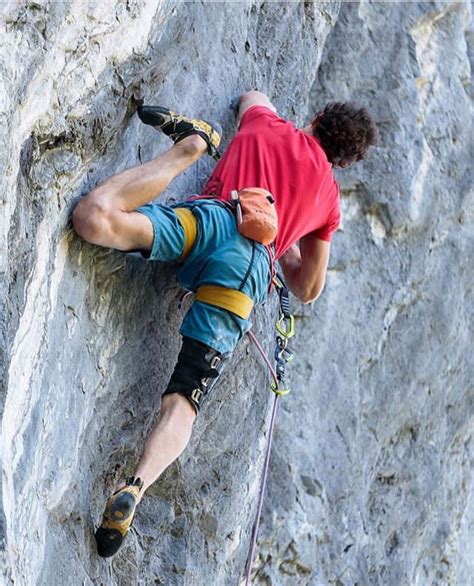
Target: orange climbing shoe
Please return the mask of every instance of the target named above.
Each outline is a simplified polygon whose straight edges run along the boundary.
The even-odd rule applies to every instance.
[[[216,161],[221,157],[217,149],[220,143],[222,134],[221,126],[216,122],[208,122],[204,120],[190,118],[184,115],[178,114],[164,107],[158,106],[150,106],[140,105],[137,110],[138,115],[141,121],[146,124],[152,126],[156,129],[161,131],[172,139],[175,144],[184,138],[192,134],[197,134],[203,138],[207,144],[208,148],[208,152]]]
[[[95,536],[99,556],[104,557],[109,557],[114,555],[119,549],[123,543],[125,536],[128,532],[132,523],[140,491],[143,486],[143,481],[139,478],[131,478],[127,480],[125,486],[113,493],[107,502],[101,525],[96,531]]]

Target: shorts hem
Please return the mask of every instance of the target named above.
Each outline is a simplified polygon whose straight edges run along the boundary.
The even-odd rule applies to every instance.
[[[230,350],[228,347],[224,347],[216,342],[216,340],[211,337],[205,335],[197,334],[193,331],[188,332],[185,328],[181,328],[179,333],[183,336],[196,340],[205,344],[217,352],[221,354],[227,354],[233,352],[234,348]]]
[[[135,211],[142,214],[148,218],[152,224],[153,230],[153,240],[151,249],[148,256],[146,256],[141,253],[144,259],[149,260],[156,260],[158,255],[158,250],[159,234],[160,226],[158,221],[155,216],[146,209],[137,208]]]

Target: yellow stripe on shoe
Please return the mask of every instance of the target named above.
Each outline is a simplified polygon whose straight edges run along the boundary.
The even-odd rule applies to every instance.
[[[235,290],[216,285],[203,285],[197,289],[195,300],[219,307],[228,311],[244,319],[248,319],[252,310],[254,303],[250,297],[240,291]]]

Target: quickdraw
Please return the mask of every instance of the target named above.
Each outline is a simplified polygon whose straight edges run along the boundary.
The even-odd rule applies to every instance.
[[[252,538],[247,561],[245,586],[249,586],[251,579],[251,572],[256,550],[257,540],[267,481],[274,428],[275,424],[279,397],[286,395],[290,392],[290,388],[286,386],[285,376],[286,372],[286,365],[293,357],[293,353],[288,347],[288,341],[295,333],[294,318],[290,312],[289,291],[281,277],[277,274],[274,278],[273,282],[279,294],[280,302],[280,315],[275,325],[277,332],[274,357],[275,361],[275,368],[273,368],[263,349],[250,331],[249,335],[262,355],[272,375],[270,386],[274,394],[274,399],[268,434],[268,440],[262,477],[260,487],[257,511],[252,533]]]
[[[276,274],[273,280],[273,282],[278,292],[280,301],[280,316],[275,325],[277,331],[279,335],[276,336],[276,346],[274,356],[276,367],[277,382],[271,382],[271,390],[275,393],[281,396],[286,395],[291,391],[286,386],[285,378],[286,364],[293,359],[293,352],[288,349],[289,338],[293,337],[295,331],[294,324],[294,318],[290,311],[289,296],[289,291],[280,275]]]

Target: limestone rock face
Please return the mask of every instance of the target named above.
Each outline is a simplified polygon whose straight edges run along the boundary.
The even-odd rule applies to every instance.
[[[234,101],[245,89],[265,90],[283,116],[302,124],[329,99],[355,99],[372,109],[380,129],[380,144],[366,161],[339,175],[345,222],[335,237],[325,292],[314,306],[294,304],[298,328],[292,372],[293,393],[281,401],[254,583],[271,584],[468,584],[474,572],[469,552],[474,542],[473,448],[472,267],[473,238],[470,163],[471,108],[468,51],[470,7],[468,3],[192,3],[149,1],[72,2],[11,2],[0,7],[0,207],[0,368],[2,481],[0,574],[5,584],[101,584],[232,585],[242,579],[256,504],[271,400],[265,372],[249,341],[244,340],[197,422],[190,446],[145,498],[121,553],[108,562],[96,556],[93,532],[115,480],[132,470],[154,420],[180,345],[178,327],[186,308],[171,268],[87,244],[72,232],[69,215],[80,197],[109,175],[149,159],[169,146],[164,137],[140,124],[135,113],[139,99],[222,121],[227,144],[234,130]],[[162,198],[168,202],[198,191],[214,165],[208,156],[175,182]],[[272,298],[254,314],[254,332],[271,354],[277,301]]]
[[[293,395],[284,400],[280,418],[265,518],[260,565],[273,584],[471,584],[473,575],[473,414],[472,292],[473,216],[470,74],[465,35],[470,16],[468,4],[344,3],[326,45],[310,101],[316,108],[329,100],[355,100],[368,106],[378,120],[380,143],[365,162],[339,174],[344,218],[343,228],[334,238],[326,290],[314,307],[299,307]]]

